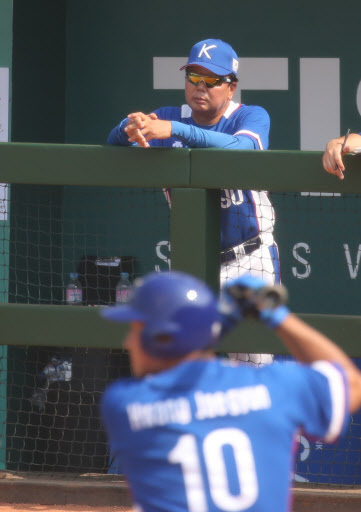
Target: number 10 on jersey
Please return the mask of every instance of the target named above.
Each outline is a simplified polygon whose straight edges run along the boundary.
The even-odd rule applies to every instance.
[[[199,454],[195,436],[190,434],[186,434],[180,437],[174,448],[169,452],[168,459],[170,463],[181,465],[189,511],[194,512],[208,512],[205,486],[207,484],[203,475],[201,460],[206,470],[210,495],[216,507],[222,510],[231,512],[248,509],[256,502],[258,495],[258,484],[254,458],[250,439],[244,431],[234,428],[224,428],[212,431],[204,438],[201,449]],[[230,493],[229,476],[223,450],[227,446],[232,449],[237,474],[231,475],[236,478],[239,488],[238,494]]]

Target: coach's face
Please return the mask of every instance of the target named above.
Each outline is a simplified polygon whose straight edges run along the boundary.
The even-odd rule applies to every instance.
[[[198,85],[194,85],[185,79],[185,96],[187,103],[192,109],[192,117],[196,123],[206,125],[212,125],[218,122],[228,107],[230,101],[233,97],[236,87],[236,82],[228,83],[222,82],[220,86],[208,88],[202,80]],[[218,76],[205,68],[198,66],[188,66],[187,71],[199,74],[205,76]]]

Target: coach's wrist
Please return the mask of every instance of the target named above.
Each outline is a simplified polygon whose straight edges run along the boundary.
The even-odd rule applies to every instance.
[[[149,138],[153,138],[166,139],[171,137],[172,129],[171,121],[163,120],[155,119],[157,120],[151,120],[150,125],[150,131],[152,135],[153,136]]]

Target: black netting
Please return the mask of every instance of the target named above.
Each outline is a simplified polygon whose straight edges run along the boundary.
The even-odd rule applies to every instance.
[[[7,357],[3,362],[7,367],[6,469],[16,471],[49,471],[87,473],[93,472],[108,473],[108,454],[105,436],[99,416],[99,400],[106,386],[115,379],[130,375],[128,357],[124,350],[82,349],[62,349],[31,347],[9,347]]]
[[[15,185],[10,188],[2,186],[3,206],[0,211],[0,301],[5,302],[44,304],[64,304],[66,287],[71,272],[76,272],[82,285],[84,305],[105,306],[115,302],[115,288],[121,272],[128,272],[131,280],[152,270],[167,270],[170,262],[169,207],[160,189],[140,189],[42,186],[36,185]],[[109,383],[119,377],[129,375],[128,355],[121,350],[39,347],[35,346],[13,347],[0,346],[0,469],[10,471],[35,471],[80,474],[109,472],[109,462],[105,436],[99,417],[98,405],[101,394]],[[360,314],[360,289],[358,281],[361,246],[359,241],[361,206],[360,195],[281,193],[268,194],[276,214],[265,220],[264,227],[275,221],[273,234],[280,254],[281,279],[290,292],[291,309],[303,313]],[[333,446],[299,435],[294,480],[325,484],[361,485],[360,459],[361,419],[359,414],[355,414],[344,438]],[[259,355],[253,362],[257,365],[269,363],[269,355]],[[230,195],[228,200],[241,201],[239,194]],[[246,220],[234,217],[236,228]]]

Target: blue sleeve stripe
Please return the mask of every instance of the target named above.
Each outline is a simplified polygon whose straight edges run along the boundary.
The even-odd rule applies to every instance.
[[[234,136],[241,135],[248,135],[256,139],[258,145],[261,150],[265,149],[264,148],[260,137],[259,134],[256,133],[249,130],[240,130],[234,134]]]
[[[346,417],[347,412],[348,394],[345,380],[343,374],[338,367],[326,361],[317,361],[310,366],[321,373],[328,379],[331,398],[332,408],[331,417],[329,427],[324,437],[325,442],[334,442],[342,432]]]

